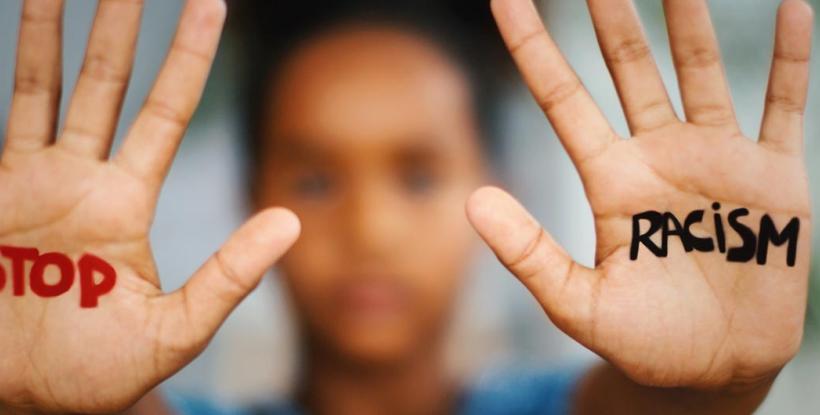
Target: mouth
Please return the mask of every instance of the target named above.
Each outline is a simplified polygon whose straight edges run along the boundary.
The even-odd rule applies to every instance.
[[[334,301],[337,309],[340,313],[339,317],[359,323],[384,323],[393,321],[405,314],[409,309],[409,289],[396,278],[388,277],[356,277],[346,279],[346,281],[340,284],[334,294]]]

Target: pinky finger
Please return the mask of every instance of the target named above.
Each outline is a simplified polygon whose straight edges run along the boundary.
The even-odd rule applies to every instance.
[[[813,13],[809,4],[802,0],[785,0],[781,5],[778,13],[774,55],[766,100],[766,105],[761,129],[760,144],[774,150],[791,154],[799,153],[802,148],[803,122],[809,78],[809,61],[811,49],[811,40],[813,21]]]

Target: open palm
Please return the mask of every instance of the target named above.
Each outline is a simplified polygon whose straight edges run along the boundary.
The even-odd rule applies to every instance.
[[[497,0],[492,3],[497,22],[514,59],[580,173],[594,215],[597,240],[595,269],[576,265],[514,199],[498,189],[484,188],[473,194],[467,211],[475,227],[504,263],[527,286],[559,328],[621,369],[627,376],[644,385],[707,388],[758,383],[774,376],[796,353],[801,340],[807,292],[810,234],[810,206],[802,145],[802,115],[806,98],[812,17],[810,7],[800,0],[786,0],[779,10],[774,62],[759,143],[745,138],[739,131],[705,0],[666,0],[664,4],[672,49],[687,121],[677,119],[644,37],[631,0],[588,0],[601,49],[618,91],[633,137],[624,140],[615,134],[552,41],[529,0]],[[730,211],[744,207],[750,213],[738,220],[757,234],[763,215],[771,217],[779,233],[794,217],[801,222],[795,264],[787,266],[786,246],[769,245],[766,263],[729,261],[718,246],[713,203],[722,216],[727,248],[741,246],[741,236],[725,223]],[[668,236],[668,256],[658,257],[641,244],[634,259],[629,256],[633,238],[633,216],[649,210],[671,213],[682,222],[692,211],[705,210],[703,220],[691,225],[692,235],[713,240],[713,251],[685,250],[680,237]],[[660,246],[660,230],[653,240]]]
[[[298,235],[298,223],[289,212],[276,208],[259,214],[240,230],[178,292],[163,294],[149,243],[149,232],[160,187],[204,86],[218,42],[226,7],[221,0],[188,0],[168,58],[149,97],[117,154],[109,159],[108,154],[131,69],[142,7],[141,2],[100,1],[84,64],[60,137],[54,140],[60,90],[61,1],[27,0],[24,4],[13,100],[4,151],[0,160],[0,253],[19,248],[36,249],[40,255],[53,252],[66,255],[75,262],[88,253],[104,260],[117,271],[114,289],[99,298],[98,305],[81,307],[79,282],[62,295],[46,299],[34,294],[27,277],[23,285],[13,279],[9,258],[0,258],[7,273],[0,282],[0,402],[14,407],[92,413],[122,410],[195,357],[202,350],[225,317],[257,283],[264,272]],[[52,283],[61,277],[56,267],[46,267],[45,280]],[[35,258],[28,259],[24,275],[29,276]]]

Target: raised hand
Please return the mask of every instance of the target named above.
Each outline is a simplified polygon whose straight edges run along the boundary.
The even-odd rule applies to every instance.
[[[493,0],[492,6],[499,28],[523,76],[579,172],[594,215],[597,241],[595,269],[577,265],[512,197],[495,188],[480,189],[471,197],[467,209],[472,223],[501,260],[529,289],[559,328],[613,364],[634,381],[642,385],[712,389],[769,383],[800,347],[806,303],[811,229],[808,187],[803,155],[803,116],[808,84],[812,10],[803,0],[784,0],[778,14],[774,58],[759,142],[744,137],[738,127],[705,0],[664,0],[673,57],[682,94],[685,121],[680,120],[671,106],[631,0],[588,0],[601,49],[619,94],[632,136],[628,140],[616,135],[550,37],[530,0]],[[638,221],[639,228],[633,229],[634,216],[647,211],[670,212],[682,223],[678,227],[668,215],[656,224],[653,253],[640,239],[632,259],[630,253],[635,237],[649,233],[649,220]],[[674,233],[680,227],[701,241],[698,249]],[[713,203],[720,204],[722,231],[715,225]],[[796,243],[793,267],[787,257],[788,243]],[[696,213],[688,227],[683,223],[690,213],[703,210],[702,221]],[[664,258],[661,235],[669,230]],[[720,233],[725,234],[725,250],[720,247]],[[766,248],[765,262],[757,260]],[[793,220],[800,223],[795,237]]]
[[[85,59],[60,135],[56,133],[61,87],[61,30],[62,0],[26,0],[23,7],[13,100],[0,169],[0,405],[18,409],[92,413],[122,410],[193,359],[204,347],[231,310],[256,286],[265,270],[291,245],[300,230],[297,219],[284,209],[262,211],[241,228],[177,292],[163,294],[149,243],[149,232],[160,187],[204,87],[219,40],[226,9],[223,0],[189,0],[185,6],[168,57],[145,104],[116,155],[108,155],[131,70],[143,1],[100,0]],[[82,280],[82,258],[98,258],[86,264],[94,273]]]

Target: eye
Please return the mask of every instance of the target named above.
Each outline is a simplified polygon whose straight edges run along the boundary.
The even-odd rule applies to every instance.
[[[297,177],[293,187],[296,194],[301,197],[311,199],[317,199],[326,197],[333,191],[333,185],[331,177],[328,174],[319,172],[311,172]]]

